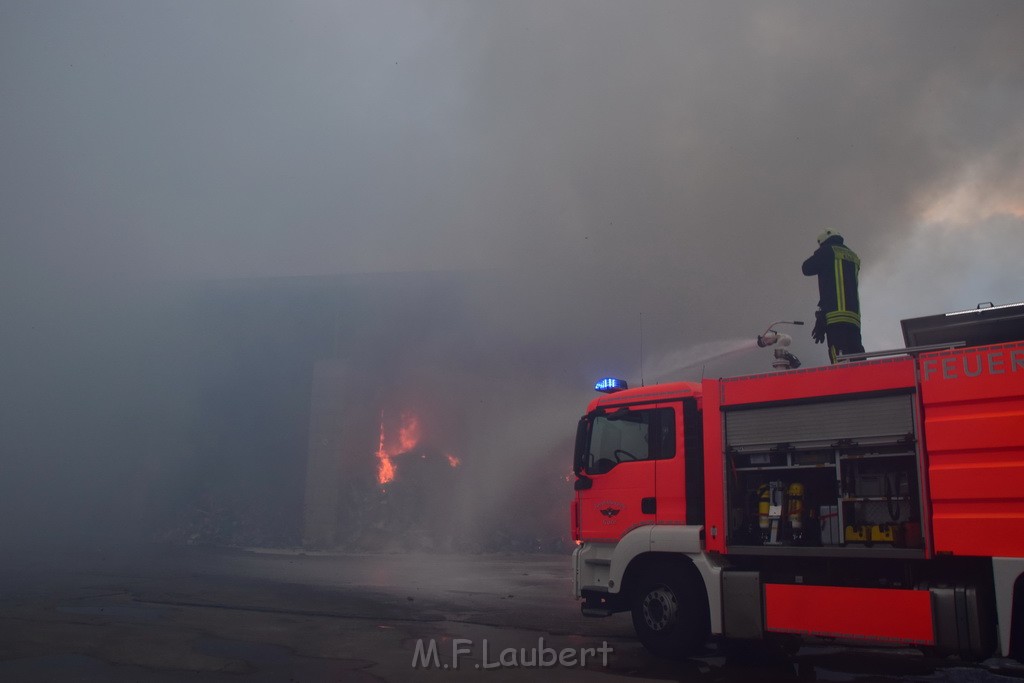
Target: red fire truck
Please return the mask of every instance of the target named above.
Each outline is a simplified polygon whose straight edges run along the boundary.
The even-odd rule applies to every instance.
[[[1024,652],[1024,303],[902,321],[907,349],[869,354],[830,366],[628,389],[621,380],[603,379],[577,430],[571,524],[577,546],[573,554],[575,592],[587,617],[630,611],[639,640],[655,654],[674,657],[700,647],[712,636],[741,640],[779,639],[790,644],[811,638],[844,643],[891,644],[978,658],[1001,654],[1021,660]]]

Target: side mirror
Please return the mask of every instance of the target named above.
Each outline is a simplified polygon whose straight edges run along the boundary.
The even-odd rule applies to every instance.
[[[587,490],[593,487],[593,480],[586,476],[585,475],[577,474],[577,478],[574,484],[574,490],[576,491]]]

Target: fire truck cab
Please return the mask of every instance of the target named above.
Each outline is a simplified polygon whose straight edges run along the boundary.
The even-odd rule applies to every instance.
[[[674,657],[696,650],[711,636],[737,640],[806,639],[919,647],[976,659],[998,654],[1022,659],[1024,648],[1024,303],[902,321],[907,348],[822,367],[628,389],[618,380],[605,380],[578,425],[574,463],[576,481],[571,513],[575,594],[588,617],[630,611],[638,638],[655,654]]]

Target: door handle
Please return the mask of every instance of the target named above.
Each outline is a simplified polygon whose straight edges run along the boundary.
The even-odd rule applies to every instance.
[[[652,497],[648,497],[641,500],[641,512],[644,514],[656,514],[656,498]]]

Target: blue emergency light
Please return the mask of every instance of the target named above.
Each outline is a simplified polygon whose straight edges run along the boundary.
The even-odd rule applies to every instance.
[[[600,379],[595,385],[595,390],[599,392],[608,393],[613,393],[627,389],[628,389],[628,385],[626,381],[611,377]]]

